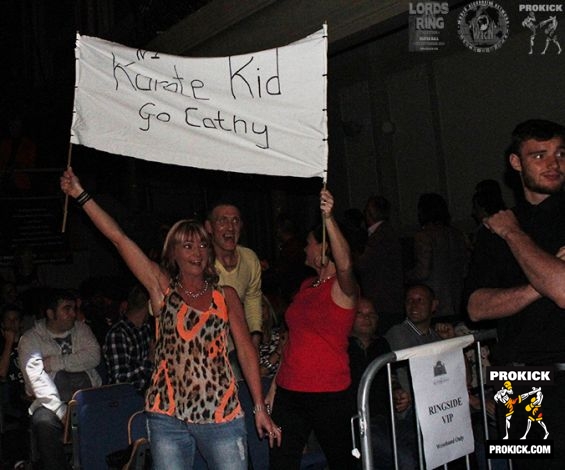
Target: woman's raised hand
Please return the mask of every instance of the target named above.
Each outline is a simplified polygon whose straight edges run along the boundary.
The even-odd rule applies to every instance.
[[[332,212],[334,204],[334,200],[332,194],[326,189],[322,189],[320,192],[320,209],[324,218],[332,218]]]
[[[78,178],[74,173],[71,167],[68,167],[63,173],[60,179],[60,186],[62,191],[66,194],[74,198],[78,197],[84,190],[82,187]]]

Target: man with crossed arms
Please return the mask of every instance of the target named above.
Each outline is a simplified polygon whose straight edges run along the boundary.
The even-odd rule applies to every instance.
[[[501,211],[483,220],[485,229],[479,232],[468,278],[468,312],[472,320],[496,319],[499,339],[498,344],[494,351],[494,360],[498,365],[515,366],[553,366],[556,370],[554,385],[544,388],[544,417],[554,437],[555,453],[553,460],[515,460],[514,465],[523,468],[565,468],[565,408],[561,405],[565,391],[565,374],[559,371],[565,369],[565,249],[565,196],[562,191],[565,180],[565,127],[550,121],[534,119],[521,123],[514,130],[508,151],[510,167],[519,174],[525,200],[514,209]]]

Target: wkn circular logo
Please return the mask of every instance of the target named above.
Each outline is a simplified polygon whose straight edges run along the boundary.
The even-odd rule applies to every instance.
[[[497,4],[491,1],[485,0],[480,0],[471,3],[463,8],[458,18],[458,33],[460,38],[465,45],[474,52],[482,53],[486,53],[497,50],[501,47],[508,37],[509,31],[509,21],[507,13]]]

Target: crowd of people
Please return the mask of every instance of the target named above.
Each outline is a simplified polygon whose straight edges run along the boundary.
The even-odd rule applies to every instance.
[[[45,470],[70,468],[62,440],[68,399],[80,388],[129,381],[144,395],[153,466],[157,469],[299,469],[303,456],[313,445],[320,447],[331,470],[359,469],[359,461],[352,457],[350,419],[355,413],[357,388],[367,364],[387,352],[450,338],[485,320],[495,320],[500,339],[491,359],[500,365],[565,365],[563,306],[565,301],[560,279],[565,270],[565,216],[562,189],[565,179],[565,128],[550,121],[530,120],[516,126],[508,152],[510,166],[520,175],[525,199],[515,209],[507,210],[496,180],[479,182],[471,202],[478,229],[467,235],[452,226],[445,198],[435,193],[422,194],[418,202],[419,231],[414,234],[410,255],[391,222],[391,203],[381,195],[370,196],[362,213],[349,211],[343,221],[335,214],[334,195],[324,187],[319,194],[320,224],[309,230],[301,243],[288,216],[280,220],[281,262],[267,267],[252,250],[239,244],[244,219],[235,201],[221,200],[210,207],[205,220],[180,220],[168,229],[159,261],[147,255],[83,187],[71,167],[59,178],[62,191],[77,202],[99,232],[111,242],[133,275],[127,291],[114,296],[96,289],[70,289],[34,288],[33,295],[22,295],[11,280],[2,282],[0,353],[3,418],[17,422],[19,431],[31,431],[37,450],[37,467]],[[401,469],[417,468],[416,426],[409,370],[405,366],[394,369],[392,398]],[[392,468],[391,422],[386,377],[379,373],[370,393],[373,446],[379,469]],[[554,390],[545,393],[548,427],[557,446],[552,468],[565,456],[564,422],[558,398],[564,386],[562,376],[557,373]],[[10,466],[31,458],[28,444],[13,447]],[[518,463],[519,468],[537,468],[538,462]],[[34,297],[33,310],[25,298]],[[270,287],[261,289],[268,275]],[[470,396],[474,408],[482,406]]]

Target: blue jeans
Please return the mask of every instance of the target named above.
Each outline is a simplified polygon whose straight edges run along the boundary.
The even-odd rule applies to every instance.
[[[210,468],[220,470],[247,470],[247,454],[246,433],[244,419],[240,418],[227,423],[196,424],[183,422],[177,418],[158,413],[147,413],[149,437],[154,470],[176,470],[193,468],[196,449],[198,449]]]

